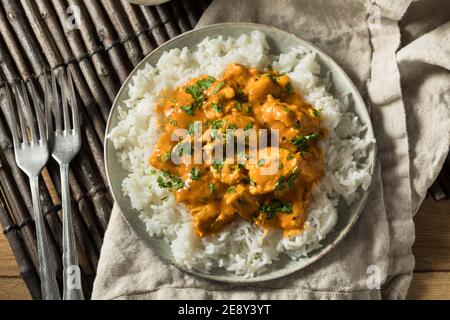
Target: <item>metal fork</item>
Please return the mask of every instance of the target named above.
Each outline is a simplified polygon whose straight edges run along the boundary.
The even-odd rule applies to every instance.
[[[52,93],[50,93],[47,79],[45,82],[45,107],[46,113],[47,133],[53,157],[60,165],[61,184],[63,216],[63,270],[64,287],[63,300],[84,300],[81,282],[81,274],[78,262],[70,203],[69,178],[69,164],[78,153],[81,147],[81,140],[80,123],[72,77],[70,71],[67,71],[68,77],[62,71],[59,79],[61,90],[61,102],[58,92],[56,75],[52,72]],[[52,108],[55,121],[55,131],[53,128]],[[72,118],[70,116],[69,109],[71,109]],[[62,105],[62,116],[61,113],[61,103]]]
[[[29,115],[33,114],[25,85],[22,81],[21,85],[15,86],[13,88],[16,99],[19,122],[18,124],[11,94],[7,86],[6,89],[7,101],[9,106],[11,121],[11,131],[12,131],[16,162],[21,169],[28,175],[30,182],[36,228],[39,266],[39,270],[41,281],[41,286],[42,298],[45,300],[60,300],[60,296],[54,267],[51,258],[48,240],[45,228],[44,219],[39,196],[39,175],[49,159],[49,150],[43,121],[39,106],[36,100],[36,96],[33,85],[31,83],[31,93],[38,126],[37,131],[35,123],[27,123],[24,114],[24,110]],[[30,133],[31,139],[27,134]],[[18,128],[20,128],[20,137]]]

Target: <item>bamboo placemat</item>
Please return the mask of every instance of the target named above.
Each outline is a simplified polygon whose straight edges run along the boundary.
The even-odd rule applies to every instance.
[[[18,263],[21,274],[33,298],[40,299],[40,283],[37,271],[37,251],[33,219],[31,218],[32,202],[27,179],[16,165],[8,123],[9,118],[5,97],[5,84],[17,82],[21,79],[37,84],[42,81],[42,74],[53,69],[68,67],[74,76],[83,123],[83,149],[71,166],[70,183],[75,230],[86,297],[90,297],[103,238],[113,204],[108,188],[103,159],[103,145],[106,123],[111,105],[121,84],[142,58],[167,40],[193,28],[210,0],[173,0],[157,7],[142,7],[130,4],[126,0],[0,0],[0,218],[0,222]],[[60,183],[58,166],[54,161],[50,161],[43,175],[41,186],[41,198],[51,242],[51,249],[60,284],[62,279],[61,257],[62,253],[62,230],[60,216]],[[450,158],[440,177],[431,190],[435,198],[446,198],[450,193]],[[70,16],[67,11],[69,5],[80,9],[81,21],[78,29],[71,29],[67,23]]]

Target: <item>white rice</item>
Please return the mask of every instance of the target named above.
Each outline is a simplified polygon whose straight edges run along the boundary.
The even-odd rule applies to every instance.
[[[362,138],[365,127],[360,124],[356,115],[348,110],[348,103],[335,98],[327,91],[330,87],[329,77],[320,78],[321,70],[314,53],[305,48],[300,47],[278,57],[271,57],[264,33],[254,32],[235,38],[204,39],[194,50],[176,49],[164,53],[156,66],[147,65],[134,77],[129,89],[129,98],[120,109],[121,121],[109,136],[115,147],[119,161],[129,173],[122,185],[124,194],[130,198],[133,207],[138,210],[150,236],[161,237],[170,244],[175,260],[182,265],[206,272],[214,268],[221,268],[244,277],[251,277],[263,273],[271,263],[279,259],[282,253],[294,259],[307,256],[309,252],[320,247],[320,243],[333,228],[338,220],[337,207],[341,198],[350,203],[355,200],[358,188],[368,189],[371,179],[368,166],[365,162],[367,148],[373,141]],[[284,238],[280,232],[272,232],[265,236],[260,228],[243,221],[235,221],[219,234],[200,239],[195,235],[191,217],[186,207],[176,202],[175,197],[169,190],[158,188],[157,175],[151,174],[152,169],[148,164],[148,158],[151,154],[160,134],[160,116],[156,111],[157,94],[165,89],[172,89],[194,77],[207,74],[218,78],[229,63],[238,63],[262,69],[272,64],[275,69],[288,74],[294,85],[314,107],[322,111],[323,126],[329,130],[329,139],[321,143],[325,152],[326,164],[326,175],[316,189],[310,203],[305,231],[294,238]]]

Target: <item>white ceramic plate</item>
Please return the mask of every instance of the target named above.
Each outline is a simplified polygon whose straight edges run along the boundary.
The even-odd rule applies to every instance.
[[[338,210],[338,221],[333,231],[321,242],[322,247],[310,253],[309,257],[294,261],[287,257],[283,258],[269,266],[269,270],[261,275],[248,279],[220,270],[208,274],[194,270],[189,270],[174,261],[169,245],[161,239],[152,237],[146,232],[144,223],[140,220],[138,212],[132,209],[129,198],[123,195],[121,185],[122,181],[128,174],[120,165],[115,155],[115,150],[111,141],[105,140],[105,160],[107,173],[110,185],[115,201],[120,208],[129,224],[139,237],[158,255],[163,259],[192,274],[213,280],[236,283],[247,283],[271,280],[285,276],[304,268],[316,261],[332,250],[348,233],[359,217],[367,198],[369,191],[359,190],[359,200],[348,206],[342,200]],[[113,105],[107,127],[107,135],[118,123],[118,108],[128,96],[128,87],[132,77],[148,63],[155,65],[164,51],[168,51],[175,48],[194,47],[206,37],[214,38],[221,35],[225,37],[237,37],[243,34],[258,30],[265,34],[271,49],[271,54],[278,55],[300,45],[308,48],[317,54],[317,58],[324,72],[331,71],[333,86],[333,96],[339,96],[349,91],[352,96],[352,102],[351,109],[358,115],[360,122],[366,125],[368,129],[365,133],[370,140],[374,137],[371,121],[366,107],[361,97],[353,83],[343,70],[325,53],[310,43],[300,39],[296,36],[272,27],[258,24],[246,23],[227,23],[212,25],[188,32],[173,39],[158,48],[146,57],[135,69],[123,85]],[[376,158],[376,146],[372,145],[365,161],[371,165],[371,175],[373,176]]]

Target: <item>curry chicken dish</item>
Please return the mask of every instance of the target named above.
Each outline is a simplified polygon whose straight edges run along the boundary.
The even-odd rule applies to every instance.
[[[193,218],[195,232],[198,237],[204,237],[218,232],[237,219],[243,219],[266,230],[281,230],[286,237],[294,236],[302,232],[307,216],[308,203],[315,186],[324,175],[324,159],[319,143],[328,133],[321,126],[321,111],[314,109],[293,86],[289,77],[271,68],[263,71],[238,64],[229,64],[220,80],[206,75],[191,80],[172,91],[163,93],[159,106],[164,121],[163,132],[148,163],[163,173],[158,178],[158,186],[172,190],[175,194],[177,202],[185,204]],[[219,145],[235,144],[239,133],[250,131],[258,133],[264,129],[277,133],[277,144],[271,137],[268,145],[229,155],[215,161],[194,161],[192,151],[196,142],[206,154]],[[172,139],[179,128],[187,130],[188,136],[179,141]],[[266,174],[275,163],[277,170]],[[175,155],[184,161],[173,161]],[[247,145],[251,138],[245,138]]]

